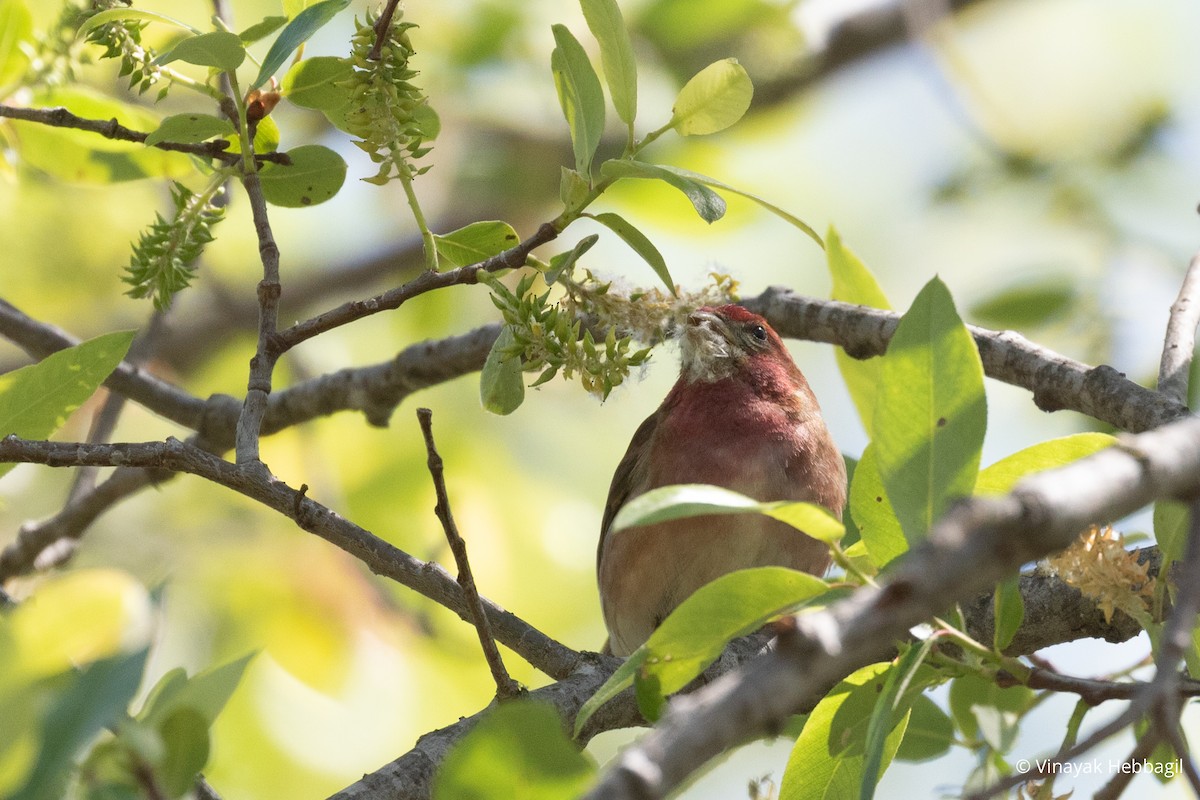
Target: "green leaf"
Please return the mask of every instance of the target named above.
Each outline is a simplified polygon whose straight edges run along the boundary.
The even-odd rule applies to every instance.
[[[581,0],[582,10],[589,28],[599,45],[602,67],[614,107],[620,119],[626,123],[632,135],[637,105],[637,67],[630,38],[620,8],[615,0]]]
[[[586,723],[597,710],[619,694],[633,685],[639,671],[649,656],[648,649],[644,646],[633,652],[598,690],[581,706],[576,718],[573,735],[577,738]]]
[[[1163,500],[1155,504],[1153,515],[1153,527],[1156,541],[1163,555],[1163,564],[1159,573],[1164,575],[1168,565],[1182,558],[1186,543],[1189,527],[1189,515],[1188,506],[1177,501]]]
[[[558,713],[548,704],[524,699],[503,703],[488,711],[473,729],[450,749],[434,778],[432,796],[436,800],[505,800],[513,798],[524,800],[557,800],[581,795],[596,774],[595,765],[566,737]]]
[[[825,240],[827,263],[832,279],[831,299],[890,311],[891,306],[874,276],[858,257],[845,245],[836,229],[830,225]],[[871,436],[875,404],[880,382],[881,358],[855,359],[839,348],[835,352],[839,369],[857,409],[865,431]]]
[[[1044,277],[1012,286],[973,306],[970,311],[971,318],[991,327],[1027,329],[1047,324],[1065,316],[1078,298],[1078,293],[1072,281],[1063,275]]]
[[[758,513],[762,506],[760,502],[731,490],[721,487],[703,484],[684,484],[656,488],[642,494],[625,504],[617,513],[610,528],[610,535],[634,526],[647,525],[700,515]]]
[[[551,257],[548,270],[546,271],[545,278],[548,283],[555,283],[564,273],[568,273],[573,269],[574,265],[598,240],[598,235],[592,234],[580,239],[571,250]]]
[[[77,37],[82,37],[90,31],[108,23],[129,21],[138,22],[154,22],[163,23],[186,30],[194,34],[201,35],[202,31],[174,18],[156,12],[134,8],[115,8],[108,10],[102,11],[88,18],[79,28],[77,32]]]
[[[0,376],[0,438],[12,434],[28,439],[45,439],[65,422],[67,418],[89,398],[123,359],[135,335],[135,331],[121,331],[103,335],[53,354],[39,362]],[[13,465],[0,465],[0,476],[10,470]]]
[[[892,729],[898,716],[906,712],[911,701],[910,684],[917,669],[927,655],[933,643],[932,638],[928,638],[919,645],[911,644],[890,668],[868,722],[865,744],[865,756],[860,794],[860,800],[869,800],[873,798],[879,778],[884,770],[884,751],[889,733]]]
[[[335,111],[351,102],[347,89],[340,85],[351,77],[353,70],[349,61],[335,57],[315,57],[305,59],[293,65],[284,76],[281,87],[281,93],[292,102],[302,107],[324,111]]]
[[[1011,644],[1013,638],[1019,629],[1024,619],[1024,604],[1019,585],[1019,575],[1001,582],[997,587],[993,597],[994,629],[993,645],[996,650],[1001,652]]]
[[[863,453],[850,484],[849,501],[849,512],[859,530],[862,543],[875,566],[881,568],[908,550],[908,545],[885,489],[876,464],[875,445],[869,444]]]
[[[240,40],[247,45],[258,41],[268,36],[273,33],[289,21],[287,16],[268,16],[259,22],[247,28],[238,34]]]
[[[18,82],[25,73],[29,64],[29,59],[21,46],[32,44],[33,30],[32,14],[24,0],[0,0],[0,90],[4,90]]]
[[[998,687],[995,682],[975,673],[969,673],[953,680],[949,691],[949,702],[951,713],[957,728],[968,739],[974,739],[981,734],[977,713],[979,709],[992,709],[1007,713],[1010,718],[1015,718],[1029,709],[1035,700],[1035,693],[1027,687],[1019,685],[1002,688]],[[991,733],[999,732],[993,727]]]
[[[676,294],[676,289],[664,259],[655,245],[639,230],[617,213],[601,213],[589,216],[609,228],[647,262],[656,274],[665,284],[673,296]]]
[[[564,212],[572,212],[577,211],[583,207],[587,199],[590,189],[588,183],[577,171],[563,166],[561,170],[560,183],[560,199],[564,207]]]
[[[933,701],[925,695],[918,695],[914,700],[904,738],[894,757],[899,760],[914,762],[924,761],[939,757],[949,751],[954,739],[954,726],[949,716]]]
[[[826,695],[811,712],[789,757],[780,788],[779,800],[839,800],[855,796],[861,789],[865,763],[865,738],[871,715],[886,679],[885,674],[891,665],[880,663],[866,666],[851,674]],[[903,738],[907,721],[907,713],[892,721],[882,749],[880,761],[884,768],[890,762]]]
[[[145,145],[151,146],[164,142],[192,143],[201,142],[214,137],[235,134],[233,126],[227,119],[211,115],[193,112],[169,116],[146,138]]]
[[[981,362],[972,337],[960,319],[946,286],[936,276],[924,287],[898,325],[882,362],[879,394],[874,412],[873,443],[880,475],[910,547],[922,539],[953,498],[970,494],[975,484],[986,423],[986,405]]]
[[[1036,444],[1002,459],[980,471],[974,488],[975,494],[1002,494],[1010,492],[1019,480],[1034,473],[1062,466],[1095,453],[1116,443],[1115,437],[1104,433],[1088,432],[1061,437]]]
[[[569,126],[577,169],[581,176],[589,176],[591,163],[603,133],[605,112],[602,90],[597,76],[583,48],[565,26],[556,23],[552,28],[556,45],[551,57],[551,65],[560,104]]]
[[[726,644],[733,639],[751,633],[781,615],[792,612],[830,591],[828,585],[817,577],[782,567],[760,567],[730,572],[702,587],[677,607],[650,636],[584,705],[577,716],[575,728],[576,735],[596,710],[636,681],[638,686],[639,707],[652,715],[666,696],[683,688],[719,657]]]
[[[304,145],[286,152],[292,162],[289,166],[272,163],[265,164],[259,173],[264,195],[269,204],[286,207],[305,207],[319,204],[331,198],[340,190],[345,178],[347,167],[345,162],[337,152],[320,145]]]
[[[285,26],[264,57],[259,73],[249,88],[252,90],[260,87],[268,81],[296,49],[349,5],[349,0],[324,0],[309,6],[300,12]]]
[[[616,179],[630,178],[662,180],[685,194],[701,218],[710,223],[714,222],[725,214],[726,204],[722,198],[702,183],[682,175],[675,171],[663,167],[629,159],[613,159],[603,163],[601,167],[601,177]]]
[[[208,722],[201,713],[190,707],[181,707],[174,710],[158,727],[165,752],[155,771],[156,777],[169,797],[183,797],[194,784],[197,776],[207,763],[210,749]]]
[[[812,503],[804,502],[781,502],[764,504],[763,513],[792,527],[819,541],[829,544],[839,541],[846,533],[845,527],[828,509]]]
[[[11,123],[19,141],[19,157],[27,164],[62,180],[83,183],[106,183],[153,177],[179,177],[195,173],[189,155],[145,147],[140,143],[107,139],[86,131],[45,126],[37,123],[13,120]],[[159,126],[160,117],[146,109],[126,104],[84,86],[69,86],[36,93],[30,105],[34,107],[62,106],[79,116],[90,119],[117,119],[120,124],[135,130],[151,131]]]
[[[493,345],[481,370],[480,385],[480,395],[482,407],[493,414],[506,415],[516,410],[523,402],[525,390],[522,375],[522,360],[516,356],[505,357],[504,351],[516,343],[511,327],[506,325]]]
[[[673,115],[669,125],[682,135],[705,135],[721,131],[736,123],[749,108],[753,94],[753,85],[746,71],[735,58],[728,58],[709,65],[687,82],[678,95],[673,108]]]
[[[276,151],[280,140],[280,131],[272,115],[258,121],[255,127],[255,134],[253,140],[253,148],[255,153],[263,154]],[[236,133],[226,137],[231,144],[225,151],[231,153],[241,153],[241,144],[240,137]]]
[[[733,571],[717,578],[691,595],[673,611],[652,634],[644,645],[648,657],[636,680],[651,678],[656,681],[656,689],[663,697],[682,689],[718,658],[729,641],[757,630],[770,621],[798,609],[829,590],[828,585],[818,577],[784,567],[769,566]]]
[[[154,64],[163,65],[179,60],[196,65],[210,67],[224,71],[233,71],[242,63],[246,55],[245,48],[241,40],[236,34],[226,31],[215,31],[197,35],[180,41],[174,48],[154,59]]]
[[[824,247],[821,237],[804,221],[760,197],[751,193],[737,188],[705,175],[682,168],[670,165],[659,165],[659,169],[670,172],[678,176],[706,186],[730,192],[753,202],[792,225],[808,236],[819,246]]]
[[[256,654],[248,653],[240,658],[200,672],[182,682],[169,672],[155,688],[143,706],[138,718],[152,725],[158,726],[179,708],[189,708],[200,714],[207,726],[211,726],[218,716],[239,684],[250,662]]]
[[[463,267],[476,264],[510,249],[520,242],[520,238],[514,229],[507,223],[500,221],[479,221],[471,224],[442,236],[435,236],[439,260],[446,263],[442,266]]]
[[[102,730],[119,719],[136,692],[145,666],[147,651],[143,649],[134,653],[94,662],[72,678],[68,686],[54,697],[46,714],[40,749],[33,770],[24,786],[11,800],[55,800],[63,796],[69,774],[79,751]]]

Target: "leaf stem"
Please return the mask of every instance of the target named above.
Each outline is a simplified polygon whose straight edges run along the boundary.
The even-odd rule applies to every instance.
[[[421,208],[413,186],[413,172],[406,159],[401,158],[396,160],[398,178],[403,188],[415,221],[421,234],[425,259],[426,269],[433,272],[438,271],[438,258],[436,241]]]

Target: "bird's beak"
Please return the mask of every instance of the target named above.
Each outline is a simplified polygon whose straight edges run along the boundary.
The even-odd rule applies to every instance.
[[[683,373],[690,380],[713,380],[716,373],[725,372],[716,365],[731,354],[727,325],[719,316],[705,309],[700,309],[690,314],[682,331],[681,350]]]

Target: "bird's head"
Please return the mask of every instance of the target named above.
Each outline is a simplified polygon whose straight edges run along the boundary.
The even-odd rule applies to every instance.
[[[681,368],[682,377],[688,382],[711,382],[730,377],[749,367],[755,361],[780,360],[789,365],[793,363],[781,339],[764,318],[737,305],[699,308],[688,317],[681,336],[682,361]]]

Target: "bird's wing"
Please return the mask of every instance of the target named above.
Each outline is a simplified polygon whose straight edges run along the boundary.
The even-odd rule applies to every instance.
[[[597,555],[597,568],[600,560],[611,524],[619,509],[631,498],[631,493],[645,484],[647,469],[647,457],[661,412],[661,408],[643,421],[634,434],[626,452],[616,469],[611,483],[603,517]]]

